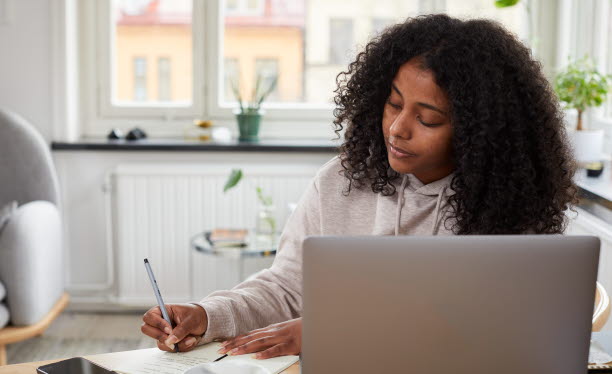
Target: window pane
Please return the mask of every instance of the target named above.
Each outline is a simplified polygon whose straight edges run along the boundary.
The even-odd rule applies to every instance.
[[[147,93],[146,88],[147,84],[147,72],[146,59],[141,57],[135,57],[133,66],[134,66],[133,72],[134,92],[134,101],[145,101],[147,98]]]
[[[350,56],[351,48],[353,45],[353,19],[330,19],[330,33],[329,38],[330,42],[329,59],[329,64],[344,65],[350,62],[352,56]]]
[[[224,93],[226,101],[230,101],[235,100],[232,85],[238,84],[238,75],[239,71],[238,66],[238,60],[234,58],[224,58]]]
[[[267,92],[270,88],[274,87],[270,93],[267,97],[267,100],[276,101],[278,100],[278,86],[276,83],[278,80],[278,59],[267,59],[257,59],[255,65],[255,73],[258,78],[259,76],[261,80],[260,83],[262,92]]]
[[[158,97],[159,101],[171,101],[171,69],[170,58],[162,57],[158,59]]]
[[[609,6],[608,27],[608,41],[607,50],[605,54],[607,57],[607,69],[606,74],[612,74],[612,2]],[[605,111],[605,116],[612,118],[612,92],[608,96],[608,100]]]
[[[447,1],[446,9],[448,14],[452,16],[464,18],[486,18],[493,19],[498,21],[521,38],[526,38],[526,31],[529,26],[529,21],[525,9],[525,2],[532,2],[531,0],[521,1],[515,6],[504,8],[497,8],[492,0],[463,0],[461,1]]]
[[[192,60],[192,0],[114,0],[111,7],[112,15],[112,95],[111,100],[113,105],[152,104],[191,105],[193,73]],[[147,73],[147,64],[151,70]]]
[[[231,66],[225,64],[223,76],[227,82],[229,75],[240,81],[240,91],[243,98],[249,98],[254,87],[258,71],[264,71],[271,77],[274,73],[278,78],[277,89],[265,102],[324,104],[332,103],[336,75],[354,58],[358,43],[362,45],[385,25],[392,24],[417,13],[419,0],[377,0],[374,8],[372,0],[349,1],[345,0],[225,0],[224,5],[224,58],[237,62]],[[227,93],[228,85],[224,83],[221,95],[221,105],[227,105],[234,101],[233,95]]]
[[[249,98],[256,80],[257,62],[262,59],[273,59],[277,61],[278,83],[277,93],[266,102],[286,103],[331,104],[336,86],[335,78],[366,44],[371,37],[381,32],[386,27],[422,13],[430,13],[437,1],[431,0],[225,0],[223,8],[224,14],[223,58],[236,60],[236,64],[231,67],[235,71],[223,73],[225,77],[233,76],[237,81],[240,76],[240,91],[243,98]],[[446,11],[451,15],[459,17],[486,17],[498,20],[520,37],[524,37],[528,22],[522,1],[516,6],[504,9],[496,8],[493,0],[446,0]],[[233,95],[222,92],[220,105],[230,105],[233,101]],[[259,9],[259,14],[253,9]]]

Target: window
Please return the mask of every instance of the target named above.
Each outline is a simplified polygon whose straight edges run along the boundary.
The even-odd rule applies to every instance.
[[[158,72],[158,78],[157,82],[158,88],[158,101],[171,101],[172,96],[171,93],[171,71],[170,58],[164,57],[160,57],[157,62]]]
[[[224,99],[229,102],[235,100],[233,89],[232,85],[239,85],[240,79],[238,60],[237,58],[225,58],[223,66],[224,66]]]
[[[532,0],[523,0],[514,6],[506,8],[497,8],[492,0],[463,0],[461,1],[446,1],[445,11],[452,16],[464,18],[487,18],[497,20],[512,32],[526,40],[529,30],[529,15],[526,11],[526,4],[529,4],[530,12],[535,11],[530,9],[536,4],[531,5]],[[534,12],[532,16],[537,15]]]
[[[133,95],[134,101],[145,101],[147,98],[147,70],[146,59],[142,57],[135,57],[133,61],[133,90]]]
[[[258,58],[255,62],[255,75],[261,79],[260,84],[265,91],[275,83],[275,87],[266,99],[272,101],[278,100],[279,94],[279,86],[280,82],[278,81],[279,77],[278,60],[273,58],[267,59]],[[276,80],[276,83],[273,82]]]
[[[607,17],[607,31],[602,35],[607,35],[607,43],[606,50],[602,52],[607,56],[606,67],[606,73],[612,75],[612,3],[609,3],[609,7]],[[604,117],[612,119],[612,91],[608,95],[608,101],[606,105]],[[612,81],[611,83],[611,91],[612,89]]]
[[[358,45],[364,45],[375,28],[401,21],[404,17],[418,14],[420,0],[381,0],[383,4],[373,12],[370,0],[349,1],[343,0],[267,0],[260,15],[240,15],[235,10],[239,1],[225,1],[223,24],[223,55],[225,59],[230,58],[237,59],[241,81],[241,92],[249,93],[255,81],[256,60],[275,59],[279,82],[277,92],[265,102],[268,108],[286,110],[288,115],[296,115],[295,109],[309,109],[303,113],[309,117],[316,109],[320,113],[319,118],[332,119],[331,115],[336,76],[356,54]],[[235,105],[230,95],[220,91],[218,107],[229,108]],[[224,79],[231,75],[224,72]]]
[[[377,0],[375,8],[370,0],[113,0],[106,1],[83,0],[76,3],[86,17],[79,25],[82,31],[81,76],[84,90],[83,101],[84,120],[93,131],[85,128],[84,134],[104,135],[112,127],[133,122],[136,117],[146,129],[148,120],[155,129],[173,129],[163,132],[180,134],[186,120],[205,117],[230,126],[235,124],[232,110],[237,107],[230,81],[236,82],[244,99],[249,99],[259,73],[268,83],[277,78],[277,87],[264,103],[267,123],[276,122],[279,129],[291,133],[286,123],[298,124],[309,131],[315,123],[328,134],[329,124],[333,118],[333,99],[337,76],[365,45],[370,38],[389,26],[420,14],[447,11],[452,15],[467,16],[484,16],[496,18],[521,36],[525,36],[526,20],[522,5],[506,9],[495,9],[492,0]]]
[[[569,59],[578,59],[587,56],[591,58],[599,72],[605,74],[612,74],[612,1],[595,1],[588,7],[577,1],[563,1],[560,6],[561,17],[560,21],[564,26],[560,32],[557,53],[557,69],[564,68],[567,64]],[[586,125],[595,128],[604,128],[609,129],[612,124],[612,95],[608,95],[608,101],[599,107],[590,108],[586,113]],[[571,117],[577,116],[575,110],[568,110],[566,114]],[[612,132],[608,136],[609,149],[612,149]]]
[[[372,24],[370,33],[371,37],[372,37],[380,33],[387,27],[393,24],[394,20],[391,18],[381,18],[375,17],[371,20]]]
[[[190,108],[193,102],[193,59],[192,12],[192,0],[114,0],[101,5],[102,14],[108,14],[110,24],[102,24],[99,30],[99,41],[102,59],[100,66],[101,76],[109,78],[101,82],[101,99],[102,113],[109,114],[128,113],[123,109],[176,107]],[[133,70],[133,79],[127,79],[131,70]],[[176,74],[173,70],[181,73]]]
[[[265,0],[226,0],[225,4],[225,8],[226,14],[236,16],[258,15],[262,15],[264,12]]]
[[[331,19],[329,28],[330,38],[329,47],[330,45],[329,54],[329,63],[336,65],[346,65],[351,59],[350,52],[353,47],[354,42],[353,33],[353,21],[350,19]]]

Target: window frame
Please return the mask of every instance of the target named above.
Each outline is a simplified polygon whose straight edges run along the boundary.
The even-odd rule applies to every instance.
[[[145,129],[149,129],[154,136],[175,136],[181,134],[185,125],[195,118],[206,118],[234,130],[236,105],[223,105],[222,89],[224,85],[223,66],[223,0],[193,0],[192,28],[193,48],[193,101],[191,107],[159,106],[155,107],[147,106],[119,107],[111,105],[111,82],[110,7],[110,1],[80,0],[77,8],[79,16],[77,22],[80,33],[78,43],[80,81],[78,89],[81,93],[77,104],[81,131],[84,136],[105,135],[112,127],[126,128],[136,123]],[[266,128],[262,134],[277,137],[297,137],[307,135],[312,138],[333,137],[331,131],[334,106],[310,103],[272,103],[264,102],[262,107],[266,112]],[[420,13],[436,12],[446,9],[446,0],[419,0]]]
[[[79,28],[83,32],[80,46],[82,67],[81,72],[82,92],[89,92],[87,103],[82,104],[83,117],[88,124],[84,134],[97,133],[108,128],[108,122],[113,121],[119,124],[137,119],[141,122],[177,122],[182,119],[203,117],[230,122],[234,120],[234,110],[238,105],[227,106],[219,104],[224,100],[221,96],[223,84],[222,68],[223,64],[223,32],[222,28],[223,13],[221,5],[222,0],[209,1],[203,0],[193,0],[192,30],[193,52],[193,104],[188,107],[156,103],[149,105],[136,104],[129,106],[116,106],[111,103],[112,81],[111,26],[110,19],[111,3],[107,1],[86,0],[81,3]],[[333,119],[333,105],[326,105],[303,103],[265,103],[261,106],[266,112],[266,119],[272,121],[329,122]],[[205,80],[206,76],[214,79]]]
[[[94,62],[97,79],[95,93],[97,101],[97,111],[99,119],[118,118],[147,118],[152,119],[171,115],[177,117],[191,117],[200,115],[203,111],[202,105],[203,99],[203,93],[200,88],[203,77],[201,69],[195,67],[203,65],[203,44],[201,40],[202,33],[197,31],[197,25],[202,24],[202,1],[193,0],[192,13],[192,36],[193,70],[192,103],[188,105],[154,102],[153,105],[136,103],[132,105],[118,106],[112,104],[112,62],[114,58],[112,44],[111,6],[113,1],[95,1],[95,6],[89,1],[83,2],[88,13],[95,12],[92,18],[94,22],[89,23],[94,27],[88,31],[93,32],[95,39],[96,58]],[[146,65],[151,65],[149,60]]]
[[[210,53],[206,54],[208,70],[206,75],[214,77],[206,82],[206,101],[207,115],[214,119],[224,119],[229,120],[234,118],[234,111],[239,105],[221,105],[220,102],[223,98],[222,91],[224,84],[224,78],[219,67],[223,66],[224,53],[223,44],[223,38],[224,34],[222,30],[224,17],[221,4],[223,0],[215,0],[206,2],[206,21],[207,28],[206,41],[207,49],[218,53]],[[264,102],[261,107],[266,113],[266,121],[281,122],[297,121],[311,123],[319,123],[323,122],[332,123],[334,105],[327,105],[307,103],[272,103]]]

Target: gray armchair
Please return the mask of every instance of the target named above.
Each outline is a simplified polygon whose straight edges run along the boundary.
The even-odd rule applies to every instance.
[[[34,127],[21,117],[8,111],[0,109],[0,212],[4,206],[5,217],[0,217],[0,282],[5,290],[5,299],[0,301],[0,305],[5,304],[4,311],[8,310],[9,326],[0,330],[0,365],[6,362],[4,346],[9,343],[42,333],[51,321],[67,304],[68,298],[64,291],[64,277],[63,254],[61,239],[62,233],[59,209],[59,188],[48,145]]]

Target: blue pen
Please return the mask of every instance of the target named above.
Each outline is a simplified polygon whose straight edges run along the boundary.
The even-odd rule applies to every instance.
[[[169,324],[173,329],[173,325],[165,307],[164,303],[155,278],[153,272],[147,259],[145,257],[144,262],[147,272],[150,280],[159,306],[163,317]],[[174,347],[174,351],[178,353],[178,341]]]

